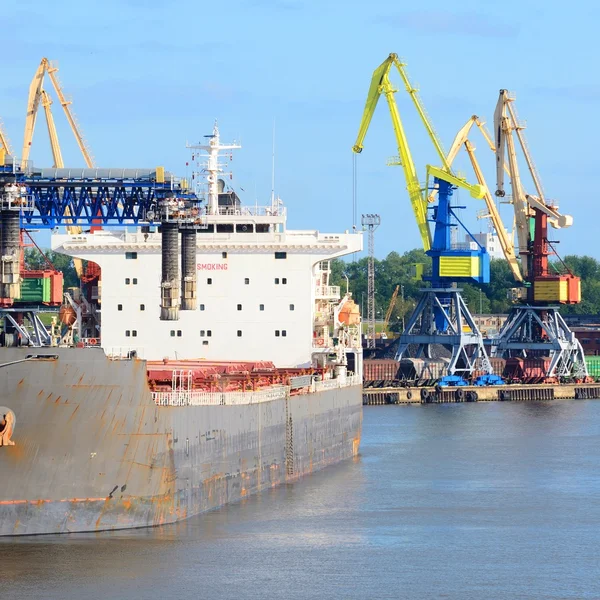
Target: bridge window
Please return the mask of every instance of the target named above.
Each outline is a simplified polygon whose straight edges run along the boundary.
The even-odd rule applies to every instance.
[[[138,281],[137,278],[133,278],[132,283],[134,284],[132,285],[137,285]]]
[[[283,336],[281,337],[286,337],[287,333],[286,330],[282,330],[281,335]]]
[[[280,282],[279,278],[275,278],[274,281],[275,284],[279,284]]]
[[[171,330],[170,332],[170,336],[173,337],[175,337],[175,330]]]
[[[287,278],[282,278],[282,284],[285,284],[283,285],[287,284]]]
[[[212,283],[212,278],[207,278],[207,285],[211,285]]]
[[[286,259],[287,257],[287,252],[275,252],[275,259]]]
[[[131,331],[130,330],[126,330],[125,332],[125,336],[128,337],[130,337],[131,333]]]
[[[226,259],[228,257],[228,253],[226,252],[222,252],[222,258]]]
[[[202,311],[206,310],[205,309],[205,305],[204,304],[200,304],[199,306],[199,310]]]
[[[242,332],[241,330],[237,330],[237,335],[238,337],[242,337]]]
[[[209,343],[207,340],[204,340],[202,343],[202,344],[207,346]]]
[[[279,337],[280,335],[280,330],[275,330],[275,337]]]
[[[200,330],[200,337],[204,337],[205,335],[205,330]]]
[[[289,310],[292,311],[296,310],[295,309],[295,308],[294,304],[290,304],[289,306]]]
[[[138,257],[137,252],[126,252],[125,254],[125,258],[128,259],[137,259]]]
[[[137,330],[132,330],[132,337],[137,337]]]
[[[265,309],[265,305],[264,304],[260,304],[259,306],[259,310],[262,311],[266,310]]]
[[[177,337],[181,337],[182,335],[182,330],[177,330]]]
[[[118,304],[117,306],[117,310],[120,311],[122,311],[123,306],[121,305],[123,304]]]
[[[240,311],[242,310],[242,304],[237,304],[237,310]]]
[[[245,278],[244,282],[247,286],[248,284],[249,286],[250,280],[249,278]]]
[[[140,311],[144,311],[145,309],[145,304],[140,304]]]
[[[132,282],[131,281],[130,278],[125,278],[125,284],[128,285]]]

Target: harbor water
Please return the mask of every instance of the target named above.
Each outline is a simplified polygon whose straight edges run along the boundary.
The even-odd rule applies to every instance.
[[[600,580],[600,400],[365,407],[361,456],[298,481],[172,526],[111,533],[0,539],[0,590],[5,598],[76,599],[143,598],[287,599],[447,598],[464,600],[497,598],[532,599],[600,598]]]

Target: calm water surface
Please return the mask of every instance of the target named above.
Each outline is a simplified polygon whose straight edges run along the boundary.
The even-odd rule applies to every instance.
[[[365,408],[361,457],[278,489],[270,490],[238,504],[168,527],[111,534],[59,536],[0,541],[0,597],[54,599],[184,599],[193,598],[232,599],[372,599],[376,598],[527,599],[600,598],[600,400],[539,403],[492,403]]]

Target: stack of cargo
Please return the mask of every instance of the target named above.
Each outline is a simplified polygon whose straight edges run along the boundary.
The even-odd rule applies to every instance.
[[[38,270],[36,271],[28,271],[22,272],[21,295],[15,302],[30,304],[40,304],[58,306],[62,305],[63,293],[63,275],[61,272],[49,270]]]

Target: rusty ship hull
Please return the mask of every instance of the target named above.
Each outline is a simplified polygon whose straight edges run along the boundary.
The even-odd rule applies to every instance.
[[[0,446],[0,536],[10,536],[111,530],[154,526],[171,523],[239,500],[262,489],[278,485],[358,454],[362,421],[362,392],[360,384],[257,403],[226,406],[157,406],[147,384],[146,363],[141,360],[109,360],[101,349],[47,348],[1,348],[0,353],[0,406],[14,413],[13,445]]]

